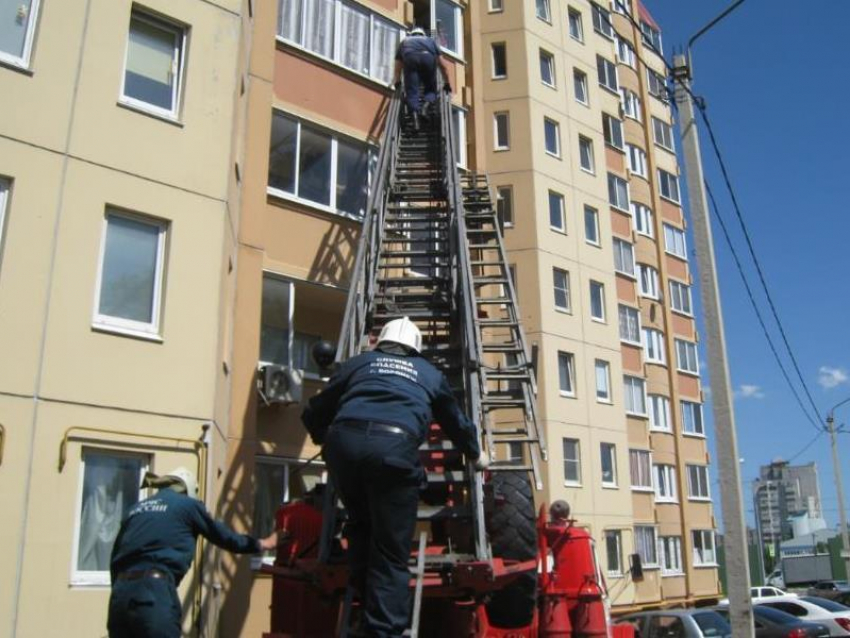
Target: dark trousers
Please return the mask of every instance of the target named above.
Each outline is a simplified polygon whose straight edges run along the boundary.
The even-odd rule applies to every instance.
[[[324,446],[323,454],[329,468],[331,479],[347,510],[349,518],[346,528],[352,584],[364,599],[364,627],[371,638],[399,638],[408,626],[410,607],[409,585],[411,576],[408,568],[420,489],[424,485],[425,475],[418,458],[418,442],[412,436],[333,425],[329,431]]]
[[[436,98],[436,58],[428,52],[407,53],[403,59],[403,65],[406,102],[410,111],[418,113],[421,111],[420,96],[420,86],[422,89],[423,97],[426,103],[433,103]]]
[[[117,580],[113,584],[109,603],[108,620],[108,631],[110,638],[181,638],[181,609],[175,586],[170,579],[144,577],[136,580]]]

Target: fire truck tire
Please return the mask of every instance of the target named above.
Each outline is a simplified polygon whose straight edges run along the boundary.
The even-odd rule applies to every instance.
[[[532,485],[526,472],[498,472],[493,474],[491,481],[495,503],[489,517],[489,535],[493,556],[501,558],[524,561],[535,559],[537,555],[537,534]],[[537,572],[533,571],[524,574],[503,589],[493,594],[487,606],[487,612],[490,622],[497,627],[510,629],[526,626],[532,622],[537,600]]]

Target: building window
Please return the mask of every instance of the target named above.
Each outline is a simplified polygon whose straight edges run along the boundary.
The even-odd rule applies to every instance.
[[[617,487],[616,457],[616,445],[609,443],[600,443],[602,485],[606,487]]]
[[[604,532],[605,538],[607,573],[608,577],[617,577],[622,576],[623,572],[622,555],[622,545],[621,532],[618,530],[607,530]]]
[[[636,491],[652,491],[653,487],[652,482],[652,475],[651,452],[644,450],[631,449],[629,452],[630,458],[630,480],[632,489]]]
[[[686,237],[684,231],[671,225],[664,223],[665,247],[666,252],[680,258],[687,259]]]
[[[134,8],[131,14],[121,99],[124,103],[171,118],[177,117],[183,80],[186,32],[184,28],[152,16]]]
[[[679,371],[695,374],[699,374],[699,369],[697,347],[695,343],[679,339],[675,339],[675,347],[677,355],[677,367]]]
[[[669,280],[670,296],[670,304],[672,310],[692,317],[692,308],[691,291],[690,286],[674,280]]]
[[[610,366],[607,361],[595,359],[596,398],[598,402],[611,403],[610,374]]]
[[[497,202],[497,216],[502,227],[511,227],[514,225],[513,204],[513,191],[511,186],[496,186]]]
[[[10,183],[7,179],[0,178],[0,257],[2,259],[3,239],[5,228],[5,223],[6,211],[8,204],[8,196],[10,188]]]
[[[565,232],[565,207],[564,196],[554,191],[549,191],[548,196],[549,214],[550,228],[561,232]]]
[[[464,57],[463,36],[463,13],[460,6],[449,0],[434,0],[433,8],[435,24],[432,28],[432,35],[442,49],[462,58]]]
[[[631,174],[646,178],[648,177],[647,166],[647,158],[644,150],[635,145],[627,144],[627,154],[629,162],[629,169]]]
[[[666,432],[672,432],[672,423],[670,417],[670,406],[669,399],[663,396],[654,394],[648,394],[649,420],[649,426],[651,430]]]
[[[509,131],[509,114],[506,112],[498,112],[494,114],[494,150],[508,150],[510,146]]]
[[[651,208],[639,203],[631,202],[630,205],[634,226],[637,233],[650,237],[654,236],[653,214]]]
[[[598,210],[586,205],[584,208],[584,214],[585,236],[586,242],[598,246],[600,245]]]
[[[618,61],[632,68],[636,68],[636,53],[630,42],[623,38],[616,36],[616,52]]]
[[[676,502],[677,498],[675,468],[671,465],[658,464],[654,466],[655,488],[655,498],[656,502]]]
[[[588,92],[587,75],[583,72],[574,68],[573,73],[575,98],[580,104],[589,105]]]
[[[605,310],[604,287],[602,283],[594,281],[590,281],[590,296],[591,318],[596,321],[605,322]]]
[[[583,42],[584,39],[583,34],[583,25],[581,12],[571,7],[568,10],[568,14],[569,32],[571,37],[579,42]]]
[[[643,264],[637,264],[638,271],[639,291],[642,296],[654,299],[660,299],[658,271],[654,267]]]
[[[643,328],[643,340],[645,359],[647,363],[664,364],[666,363],[664,351],[664,337],[662,332],[651,328]]]
[[[559,377],[559,387],[561,395],[573,397],[576,395],[575,388],[575,374],[574,357],[572,353],[559,352],[558,353]]]
[[[489,0],[488,7],[489,12],[503,12],[504,8],[503,0]]]
[[[303,497],[318,484],[326,482],[326,469],[321,461],[314,461],[307,466],[307,460],[263,456],[256,459],[255,472],[255,488],[252,532],[255,537],[264,537],[274,531],[276,512],[280,506]],[[268,557],[273,560],[273,554]]]
[[[614,30],[611,21],[611,17],[609,11],[594,3],[591,3],[592,17],[593,26],[595,31],[606,38],[613,39],[614,37]]]
[[[618,13],[623,15],[630,16],[632,11],[631,10],[631,0],[612,0],[612,7],[614,11]]]
[[[717,562],[715,549],[714,534],[713,530],[692,530],[693,550],[693,562],[695,566],[716,566]]]
[[[635,267],[634,250],[632,244],[623,240],[615,238],[613,242],[615,270],[630,277],[635,277]]]
[[[642,36],[642,40],[644,44],[652,48],[660,55],[662,51],[661,35],[659,30],[645,21],[641,20],[640,25]]]
[[[457,166],[461,168],[466,168],[467,141],[466,130],[466,111],[452,105],[451,112],[453,126],[452,135],[453,144],[457,151]]]
[[[661,197],[669,200],[675,203],[680,203],[680,197],[678,177],[668,172],[658,168],[658,176],[660,193]]]
[[[680,404],[682,415],[682,425],[683,433],[702,437],[705,436],[702,415],[702,405],[698,403],[682,400]]]
[[[81,471],[82,483],[73,556],[72,585],[110,585],[110,556],[122,521],[131,507],[144,497],[140,485],[149,463],[148,456],[113,451],[84,448],[82,454]]]
[[[663,536],[659,538],[659,544],[662,574],[665,575],[679,575],[683,573],[681,554],[681,538],[677,536]]]
[[[658,118],[652,116],[653,132],[653,138],[655,143],[663,148],[672,152],[675,152],[673,137],[672,128],[669,124]]]
[[[602,114],[603,126],[603,131],[605,142],[609,145],[622,151],[625,150],[624,142],[622,121],[605,113]]]
[[[545,149],[547,153],[556,157],[560,157],[560,139],[559,124],[555,121],[548,118],[544,118],[545,145]]]
[[[595,172],[593,147],[592,140],[583,136],[579,136],[580,165],[582,169],[593,174]]]
[[[564,438],[562,441],[564,458],[564,480],[566,485],[581,485],[581,471],[580,444],[577,439]]]
[[[550,87],[555,88],[555,67],[554,56],[546,51],[540,50],[539,55],[541,82]]]
[[[649,94],[661,100],[666,103],[668,101],[666,83],[665,78],[661,75],[651,69],[647,68],[648,90]]]
[[[505,43],[495,43],[491,45],[492,71],[492,79],[503,79],[507,77],[507,70],[506,47]]]
[[[638,121],[642,121],[641,108],[641,102],[639,97],[636,93],[624,88],[621,91],[621,97],[623,112],[625,116]]]
[[[259,359],[261,363],[282,365],[318,376],[319,370],[311,355],[312,348],[320,339],[319,335],[302,332],[297,329],[295,320],[296,302],[296,287],[294,283],[266,273],[263,278],[260,345]]]
[[[639,377],[624,375],[624,383],[625,407],[627,414],[639,416],[647,417],[646,400],[645,380]]]
[[[687,465],[688,479],[688,498],[694,500],[710,500],[709,485],[709,476],[708,467],[703,465]]]
[[[94,325],[101,328],[134,334],[157,335],[161,318],[162,290],[166,245],[167,223],[125,214],[108,209],[105,219],[105,225],[102,243],[97,297],[98,301],[93,321]]]
[[[536,17],[546,22],[551,23],[551,13],[550,4],[549,0],[536,0]]]
[[[640,556],[643,567],[658,567],[657,553],[656,530],[653,526],[635,526],[634,530],[635,544],[636,551]]]
[[[618,307],[619,331],[621,340],[636,345],[641,345],[640,317],[639,312],[636,308],[620,304]]]
[[[2,24],[0,28],[0,60],[16,66],[25,68],[29,66],[39,5],[39,0],[18,0],[12,1],[8,0],[0,4],[0,20]]]
[[[601,56],[597,56],[597,61],[598,81],[601,86],[615,93],[618,93],[619,88],[616,70],[614,63]]]
[[[268,187],[269,193],[276,196],[293,199],[321,207],[331,212],[335,212],[356,218],[362,218],[366,207],[370,163],[368,147],[364,144],[338,138],[299,120],[275,110],[273,115],[270,148]]]
[[[569,273],[563,269],[553,268],[554,298],[556,309],[566,312],[571,312],[571,307],[569,277]]]
[[[612,207],[628,212],[629,210],[629,199],[628,186],[627,181],[612,173],[608,173],[608,186],[609,202]]]

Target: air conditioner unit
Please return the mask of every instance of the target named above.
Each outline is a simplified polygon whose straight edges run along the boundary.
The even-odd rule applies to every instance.
[[[260,366],[258,386],[262,397],[267,404],[277,403],[282,404],[300,403],[302,398],[303,376],[302,370],[296,370],[286,366],[274,364]]]

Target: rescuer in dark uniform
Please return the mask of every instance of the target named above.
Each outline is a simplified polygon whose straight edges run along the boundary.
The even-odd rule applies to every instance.
[[[262,540],[235,533],[223,524],[214,520],[200,501],[196,499],[197,487],[194,473],[184,468],[161,477],[148,473],[142,487],[160,488],[156,495],[132,506],[122,524],[112,551],[110,568],[112,585],[108,617],[108,630],[110,638],[178,638],[181,634],[181,607],[176,588],[188,570],[194,557],[197,536],[201,535],[219,547],[237,553],[256,553],[277,547],[277,532]]]
[[[347,527],[352,585],[365,601],[363,623],[370,637],[398,638],[407,627],[409,612],[409,561],[420,489],[428,483],[417,451],[433,421],[438,422],[457,448],[481,470],[488,466],[488,457],[480,450],[477,428],[462,412],[443,374],[420,355],[422,338],[419,329],[407,318],[390,321],[382,331],[375,350],[355,357],[343,363],[324,391],[312,398],[301,417],[315,443],[324,443],[323,456],[330,470],[330,477],[350,515]]]
[[[447,68],[442,59],[439,45],[431,38],[427,36],[421,27],[415,27],[405,39],[399,44],[395,57],[394,83],[398,83],[403,69],[405,90],[405,100],[414,120],[414,128],[418,130],[422,109],[420,99],[420,85],[422,89],[423,97],[427,105],[432,105],[436,98],[436,73],[438,66],[445,80],[444,89],[449,93],[451,89]]]

